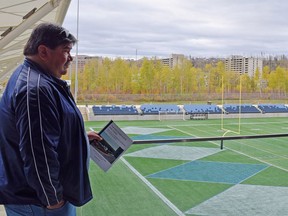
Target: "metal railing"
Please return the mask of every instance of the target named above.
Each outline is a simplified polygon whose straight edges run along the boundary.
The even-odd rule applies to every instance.
[[[221,149],[223,149],[224,145],[224,140],[231,140],[248,139],[252,139],[269,138],[288,137],[288,135],[287,133],[283,134],[282,133],[280,134],[271,134],[255,135],[237,136],[217,137],[198,137],[184,138],[164,139],[159,139],[139,140],[135,140],[134,139],[133,144],[155,144],[165,143],[184,142],[190,142],[209,141],[221,141],[220,146]]]

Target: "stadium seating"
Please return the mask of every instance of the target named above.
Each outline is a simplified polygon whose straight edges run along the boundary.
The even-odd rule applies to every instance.
[[[92,108],[94,115],[137,115],[139,114],[138,111],[135,106],[131,105],[127,106],[128,105],[118,105],[120,106],[112,105],[103,105],[99,106],[93,106]]]
[[[186,114],[203,113],[216,114],[220,114],[222,111],[219,107],[215,105],[195,104],[185,104],[183,107],[185,111]]]
[[[178,114],[182,112],[179,106],[175,104],[144,104],[140,106],[140,111],[133,105],[96,105],[92,107],[94,115],[141,115],[139,114],[146,115],[158,115],[159,113],[172,114]],[[240,105],[236,104],[226,104],[222,107],[226,114],[233,113],[237,114],[238,112],[245,113],[262,113],[279,113],[288,113],[288,106],[281,104],[259,104],[257,108],[250,104],[244,104]],[[202,104],[184,104],[183,108],[186,115],[187,114],[202,114],[200,113],[207,114],[221,114],[223,110],[216,105]]]
[[[262,110],[263,113],[284,113],[288,112],[288,107],[283,104],[260,104],[259,103],[258,108]]]
[[[140,110],[141,110],[143,115],[152,115],[159,114],[161,112],[169,114],[176,114],[180,113],[180,109],[177,105],[171,104],[144,104],[140,106]]]
[[[225,112],[229,114],[230,113],[260,113],[260,112],[255,106],[248,104],[236,105],[238,104],[226,104],[222,106],[224,107],[222,108],[226,111]]]

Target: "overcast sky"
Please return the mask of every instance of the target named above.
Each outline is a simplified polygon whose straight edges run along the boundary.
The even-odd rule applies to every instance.
[[[247,56],[273,55],[288,54],[288,0],[282,0],[159,0],[80,0],[79,27],[79,54],[114,57],[135,58],[137,49],[137,59],[143,56],[152,57],[167,57],[174,53],[195,57],[224,57],[237,54]],[[72,0],[63,25],[76,36],[77,22],[77,0]]]

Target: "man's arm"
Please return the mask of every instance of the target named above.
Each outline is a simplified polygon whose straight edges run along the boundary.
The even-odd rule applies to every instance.
[[[36,192],[39,199],[44,206],[62,205],[63,200],[62,187],[59,180],[60,165],[58,160],[57,147],[59,143],[59,138],[61,133],[60,120],[60,115],[52,92],[49,92],[49,89],[45,89],[38,87],[32,87],[28,86],[25,97],[19,99],[16,108],[15,112],[17,120],[16,124],[20,134],[20,139],[19,148],[24,164],[24,170],[28,183]],[[40,74],[38,78],[39,84]]]

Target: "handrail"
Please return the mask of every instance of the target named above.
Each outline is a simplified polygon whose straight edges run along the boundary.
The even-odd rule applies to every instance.
[[[268,138],[287,137],[288,137],[288,134],[284,133],[286,134],[272,134],[254,135],[238,136],[218,137],[198,137],[184,138],[164,139],[159,139],[139,140],[133,140],[133,144],[144,144],[159,143],[163,143],[182,142],[188,142],[207,141],[221,141],[221,143],[220,148],[223,149],[223,141],[226,140],[230,140],[249,139]]]

